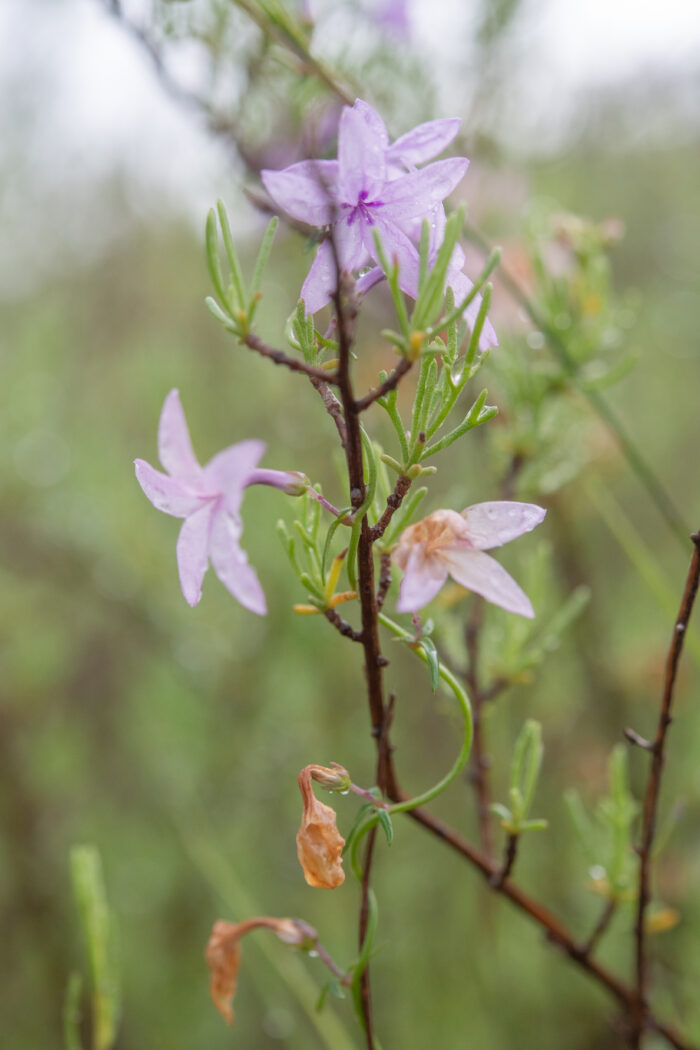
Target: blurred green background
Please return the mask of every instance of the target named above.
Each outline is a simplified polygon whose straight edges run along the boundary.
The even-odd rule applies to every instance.
[[[351,877],[332,895],[310,890],[301,879],[294,842],[300,809],[295,776],[306,763],[342,762],[362,785],[372,783],[373,759],[359,651],[317,618],[294,617],[290,606],[304,600],[278,543],[275,520],[295,514],[290,500],[271,489],[246,494],[244,543],[265,587],[270,614],[262,620],[238,607],[210,572],[195,611],[181,599],[175,564],[176,523],[150,508],[133,477],[134,456],[156,462],[156,422],[165,393],[179,387],[199,458],[250,435],[267,440],[266,466],[304,470],[341,506],[345,498],[334,467],[333,430],[310,386],[234,346],[202,306],[209,289],[201,233],[206,207],[221,194],[238,220],[244,257],[251,260],[263,225],[238,190],[244,174],[220,146],[199,170],[186,111],[171,120],[160,168],[136,152],[127,163],[84,142],[85,166],[49,125],[51,84],[45,17],[71,50],[71,18],[84,17],[91,76],[100,84],[100,48],[122,47],[120,28],[91,5],[33,3],[6,21],[31,58],[22,69],[8,37],[2,169],[8,187],[0,319],[3,383],[0,495],[2,695],[0,707],[0,902],[5,915],[0,990],[3,1039],[16,1050],[61,1044],[61,1014],[69,973],[85,967],[67,857],[75,842],[99,846],[118,933],[123,1012],[117,1047],[360,1047],[361,1039],[348,1003],[336,1003],[316,1022],[305,1007],[324,978],[319,962],[299,960],[261,932],[244,944],[234,1030],[228,1031],[210,1004],[203,951],[213,920],[260,914],[304,916],[341,963],[353,958],[358,891]],[[558,83],[545,84],[537,120],[558,133],[525,142],[513,106],[528,49],[545,32],[541,5],[474,6],[458,106],[448,103],[457,46],[452,40],[448,70],[404,37],[360,42],[346,58],[399,131],[432,115],[465,114],[464,147],[473,164],[464,188],[472,220],[503,245],[512,269],[533,250],[539,214],[562,211],[623,221],[627,233],[612,255],[614,295],[623,317],[624,347],[638,357],[634,370],[607,394],[688,523],[700,523],[698,481],[700,151],[697,92],[700,67],[668,68],[653,79],[643,68],[573,95],[565,118],[546,109]],[[486,712],[496,797],[504,797],[512,743],[527,716],[543,722],[546,754],[535,810],[551,827],[524,842],[517,878],[586,937],[601,909],[561,798],[572,785],[592,804],[606,788],[606,758],[626,725],[652,733],[672,620],[689,560],[591,410],[566,395],[547,447],[561,470],[555,483],[524,475],[518,496],[541,499],[550,509],[545,526],[502,558],[525,585],[542,544],[550,544],[546,602],[554,609],[577,584],[591,587],[590,605],[541,668]],[[378,1029],[385,1047],[477,1046],[482,1050],[595,1050],[623,1045],[610,1023],[613,1003],[544,943],[541,934],[490,892],[464,862],[405,820],[375,866],[383,950],[372,967]],[[700,898],[697,661],[684,660],[661,809],[677,821],[658,868],[658,899],[679,912],[677,925],[653,938],[654,1005],[699,1040]],[[456,749],[452,707],[387,640],[398,703],[395,731],[399,772],[406,788],[419,790],[441,775]],[[506,375],[495,351],[486,377],[502,416],[451,453],[430,488],[425,511],[499,497],[495,478],[511,434]],[[295,235],[279,236],[264,288],[260,331],[278,346],[308,262]],[[543,361],[545,356],[496,281],[493,314],[507,359]],[[622,908],[601,950],[601,957],[631,975],[633,912]],[[470,836],[476,834],[472,792],[466,776],[434,808]],[[437,640],[456,661],[468,600],[438,616]],[[388,358],[368,326],[356,370],[367,386]],[[158,174],[181,163],[195,184],[181,200],[172,181],[162,193]],[[496,664],[507,615],[489,609],[490,652]],[[147,69],[146,55],[129,44],[123,82]],[[632,786],[642,791],[647,756],[631,754]],[[348,829],[356,806],[339,798],[339,827]],[[389,309],[378,294],[374,320],[386,325]],[[630,525],[633,541],[620,533],[618,514]],[[391,442],[377,409],[377,436]]]

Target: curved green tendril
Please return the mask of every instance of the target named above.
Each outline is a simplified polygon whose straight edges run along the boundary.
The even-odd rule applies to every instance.
[[[440,663],[439,675],[452,691],[458,702],[464,719],[464,739],[457,758],[449,772],[434,786],[416,797],[388,806],[389,814],[406,812],[431,801],[446,789],[466,765],[471,749],[473,737],[473,721],[470,701],[465,691],[453,673]],[[413,636],[381,612],[377,619],[397,637],[404,640],[411,640]],[[428,663],[428,657],[421,647],[411,649],[424,663]]]

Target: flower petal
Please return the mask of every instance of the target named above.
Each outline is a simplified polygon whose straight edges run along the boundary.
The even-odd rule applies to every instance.
[[[280,171],[265,170],[261,171],[261,178],[270,197],[286,212],[294,218],[313,226],[325,226],[333,221],[336,204],[338,173],[338,161],[306,160],[292,165]]]
[[[221,510],[215,514],[211,527],[209,553],[214,570],[219,579],[241,605],[253,612],[263,616],[267,612],[265,597],[254,569],[249,565],[247,556],[238,543],[242,529],[235,520]]]
[[[307,315],[315,313],[328,303],[334,293],[337,282],[337,275],[335,261],[330,243],[324,240],[319,247],[316,257],[302,286],[299,297],[304,300]]]
[[[355,215],[342,216],[332,229],[340,264],[343,270],[349,272],[359,269],[368,262],[369,254],[363,243],[363,234],[367,225],[366,220],[356,213]]]
[[[179,534],[176,549],[180,583],[183,594],[189,605],[196,606],[201,598],[202,582],[208,563],[208,550],[211,527],[215,512],[215,504],[209,503],[188,517],[183,524]]]
[[[355,291],[358,296],[363,297],[372,288],[377,284],[384,280],[385,276],[380,266],[374,266],[369,270],[358,278],[355,284]]]
[[[387,218],[394,222],[401,222],[427,214],[437,204],[445,199],[456,187],[466,172],[469,162],[466,158],[452,158],[435,162],[420,170],[406,174],[387,183],[381,192],[381,201],[385,208]]]
[[[461,123],[459,117],[430,121],[419,125],[396,140],[387,150],[387,159],[388,163],[399,162],[409,167],[424,163],[441,153],[453,140],[458,133]]]
[[[256,439],[250,439],[238,443],[223,450],[213,457],[205,466],[203,472],[206,484],[213,492],[224,496],[227,511],[234,516],[238,514],[244,489],[264,452],[266,447],[265,443]]]
[[[360,114],[363,118],[373,136],[381,143],[382,147],[386,150],[389,145],[389,136],[384,121],[376,110],[369,103],[357,98],[352,108],[355,112]]]
[[[195,483],[201,478],[201,468],[193,451],[187,425],[177,389],[173,389],[166,397],[160,417],[158,432],[158,446],[160,462],[172,477],[183,478]]]
[[[410,553],[401,583],[396,607],[398,612],[413,612],[423,607],[436,595],[446,581],[448,571],[441,559],[434,556],[425,557],[423,547],[418,545]]]
[[[387,217],[377,218],[375,225],[379,233],[384,251],[389,261],[397,260],[398,264],[398,282],[401,289],[415,300],[418,292],[419,266],[419,257],[418,252],[408,236],[397,226],[389,221]],[[367,231],[367,239],[371,231]]]
[[[386,167],[385,152],[387,143],[383,123],[378,124],[376,113],[372,119],[368,112],[372,108],[363,103],[362,107],[344,107],[340,117],[338,140],[338,195],[341,202],[355,206],[361,198],[371,202],[382,189],[386,179]]]
[[[535,528],[545,518],[546,510],[538,505],[513,501],[491,501],[470,506],[460,513],[467,525],[465,536],[474,548],[484,550],[500,546]]]
[[[489,601],[507,610],[529,618],[534,617],[534,611],[528,598],[515,581],[495,559],[479,550],[455,544],[440,551],[440,559],[454,580],[462,586],[480,595]]]
[[[187,517],[202,505],[202,499],[179,479],[162,473],[143,460],[137,458],[134,462],[136,477],[143,491],[152,504],[159,510],[176,517]]]

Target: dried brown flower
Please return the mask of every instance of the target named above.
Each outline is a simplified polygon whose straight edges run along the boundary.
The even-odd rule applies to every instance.
[[[224,1019],[229,1025],[233,1024],[234,1018],[232,1003],[236,988],[238,970],[240,963],[240,938],[255,928],[264,927],[270,929],[286,944],[301,945],[312,935],[316,933],[304,923],[289,919],[278,919],[270,917],[257,917],[238,923],[232,923],[220,920],[215,923],[205,951],[205,958],[210,971],[210,989],[212,1000]]]
[[[312,887],[330,889],[335,888],[343,883],[345,876],[342,866],[342,851],[345,841],[337,829],[335,811],[330,807],[318,801],[314,795],[311,782],[312,776],[321,781],[340,778],[345,771],[332,770],[317,766],[307,766],[301,772],[298,779],[303,801],[303,812],[301,825],[296,837],[298,856],[307,883]]]

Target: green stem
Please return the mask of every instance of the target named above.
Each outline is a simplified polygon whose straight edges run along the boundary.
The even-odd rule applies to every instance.
[[[464,719],[464,737],[460,751],[451,769],[440,781],[431,788],[416,797],[391,805],[388,810],[390,814],[406,812],[431,801],[445,790],[459,774],[467,763],[471,749],[473,737],[473,719],[469,698],[457,678],[440,663],[439,674],[443,681],[449,686],[458,702]],[[378,620],[397,637],[404,640],[412,640],[412,635],[382,613],[378,613]],[[422,648],[411,649],[425,664],[429,659]]]

